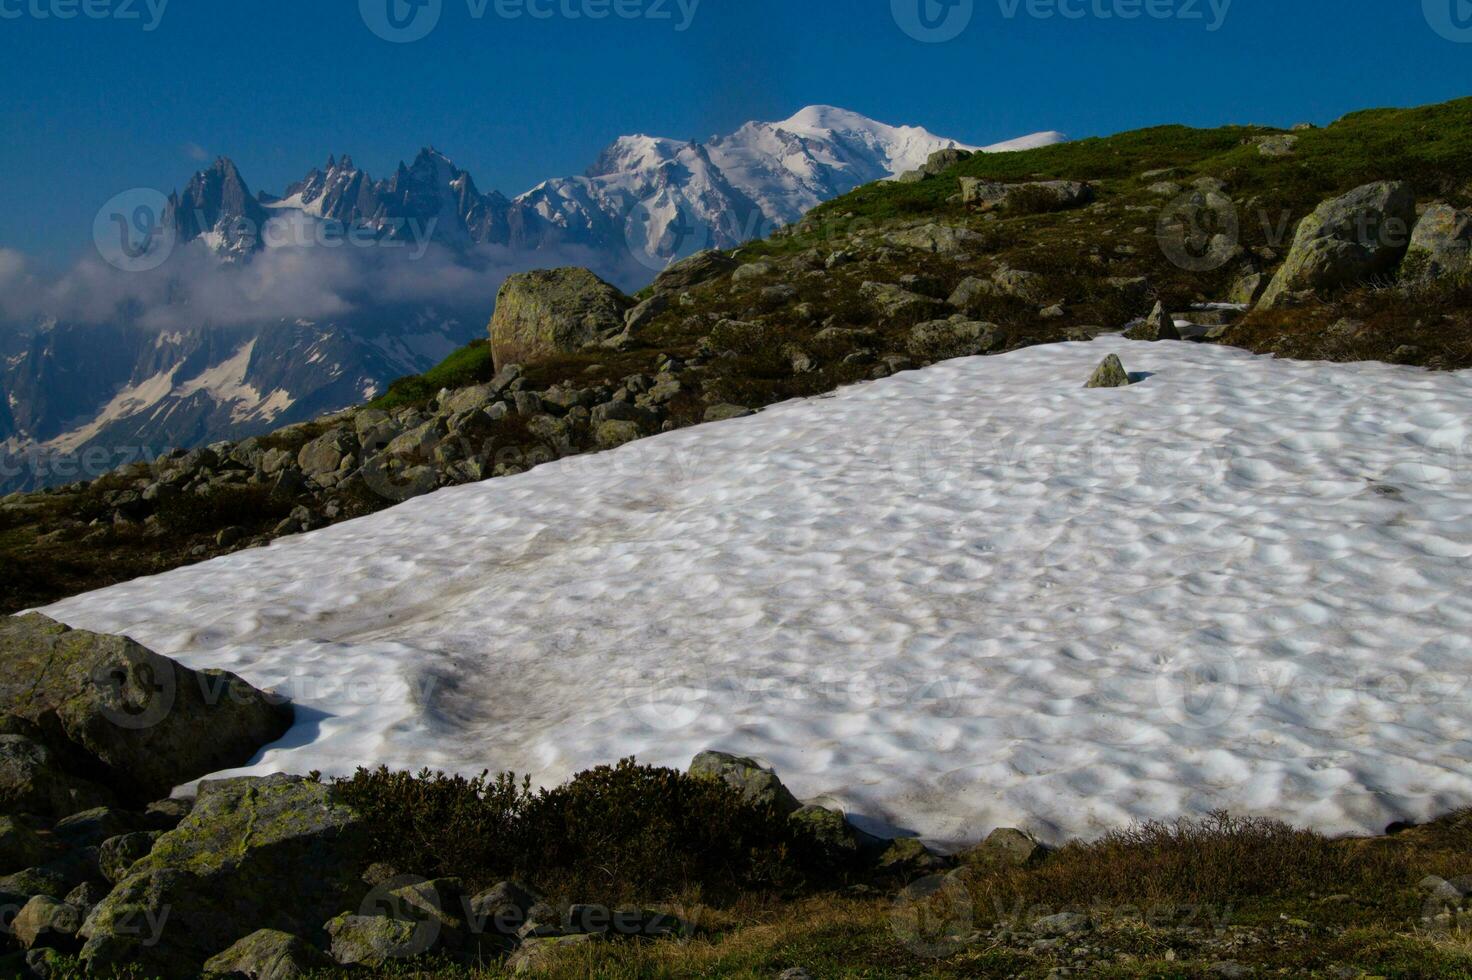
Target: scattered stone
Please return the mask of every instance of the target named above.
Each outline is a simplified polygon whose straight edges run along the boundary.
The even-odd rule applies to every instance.
[[[240,940],[204,964],[204,972],[208,975],[245,977],[249,980],[289,980],[328,970],[335,965],[333,960],[315,947],[295,936],[278,930],[262,929]]]
[[[717,250],[700,251],[669,266],[655,278],[653,288],[656,293],[679,292],[727,274],[736,269],[739,263],[733,258]]]
[[[1131,380],[1118,356],[1110,353],[1101,363],[1085,385],[1088,389],[1126,387],[1132,384]]]
[[[752,409],[742,406],[726,403],[720,403],[708,407],[704,414],[704,422],[711,422],[723,421],[746,417],[755,414]]]
[[[810,804],[803,806],[792,814],[790,819],[801,825],[816,839],[840,853],[852,853],[857,852],[859,845],[857,834],[841,812],[817,805]]]
[[[1146,341],[1181,340],[1181,335],[1175,324],[1174,316],[1166,311],[1162,303],[1157,302],[1151,313],[1144,321],[1125,331],[1123,335],[1126,339]]]
[[[1048,848],[1023,831],[1012,828],[999,828],[991,833],[984,842],[962,853],[961,860],[967,864],[1014,867],[1028,867],[1041,862],[1050,852]]]
[[[771,805],[781,813],[789,815],[799,810],[801,805],[782,783],[773,770],[750,758],[714,751],[705,751],[696,756],[689,769],[689,774],[720,779],[739,791],[745,800],[760,805]]]
[[[948,254],[964,251],[968,247],[978,246],[986,241],[986,236],[963,227],[955,227],[934,222],[892,233],[885,238],[890,244],[929,253]]]
[[[596,934],[584,933],[579,934],[526,939],[508,959],[505,965],[507,970],[519,975],[538,972],[558,951],[599,941],[601,937]]]
[[[1253,140],[1257,145],[1259,154],[1264,157],[1273,158],[1280,158],[1294,155],[1299,137],[1286,134],[1277,134],[1257,137]]]
[[[733,284],[740,284],[766,277],[774,271],[774,267],[771,263],[763,261],[756,261],[741,266],[732,272],[731,279]]]
[[[940,315],[944,305],[941,301],[906,290],[896,285],[869,281],[863,283],[860,290],[862,297],[886,320],[919,322]]]
[[[1034,920],[1031,925],[1033,931],[1044,936],[1059,937],[1075,935],[1091,931],[1093,927],[1092,920],[1085,914],[1074,912],[1065,912]]]
[[[892,842],[878,858],[877,870],[881,873],[910,879],[918,875],[935,873],[949,868],[953,862],[932,851],[917,838],[900,838]]]
[[[1060,180],[1027,182],[1010,184],[993,182],[977,178],[963,177],[960,182],[963,203],[980,207],[985,210],[1001,208],[1009,204],[1013,198],[1023,195],[1045,202],[1050,209],[1061,210],[1078,207],[1091,202],[1094,196],[1091,186],[1084,182]]]
[[[429,951],[431,944],[426,941],[428,930],[422,930],[418,924],[408,920],[381,916],[341,915],[328,922],[324,928],[331,938],[331,956],[340,965],[379,968],[392,961],[413,959]]]
[[[924,359],[937,360],[985,354],[995,349],[998,345],[997,328],[995,324],[960,319],[929,321],[916,326],[910,331],[907,347],[910,354]]]
[[[625,333],[630,336],[636,336],[646,326],[669,308],[670,302],[668,292],[656,292],[652,297],[640,303],[628,311],[625,318]]]
[[[81,910],[60,900],[43,895],[37,895],[29,900],[16,916],[11,925],[11,930],[25,948],[30,949],[39,946],[54,948],[73,948],[76,944],[76,936],[82,924],[83,916]]]

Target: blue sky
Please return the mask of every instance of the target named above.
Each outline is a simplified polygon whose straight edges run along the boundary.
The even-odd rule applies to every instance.
[[[611,138],[635,131],[687,138],[728,131],[749,119],[781,119],[807,103],[833,103],[891,123],[916,123],[962,141],[984,143],[1047,128],[1085,137],[1171,121],[1192,124],[1326,122],[1357,107],[1427,103],[1472,94],[1472,40],[1467,0],[942,0],[924,0],[944,42],[917,41],[919,0],[414,0],[393,3],[411,32],[433,21],[427,37],[391,44],[368,25],[390,33],[383,0],[0,0],[0,248],[18,249],[55,266],[82,252],[98,206],[123,189],[180,187],[207,156],[230,155],[253,188],[277,191],[331,154],[346,152],[377,177],[432,143],[474,174],[480,187],[515,195],[544,177],[582,172]]]

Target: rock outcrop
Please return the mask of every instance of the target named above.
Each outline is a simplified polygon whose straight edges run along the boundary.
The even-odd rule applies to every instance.
[[[1472,270],[1472,210],[1457,209],[1445,204],[1434,204],[1427,209],[1415,225],[1405,263],[1405,270],[1414,277],[1433,278],[1463,275]]]
[[[986,210],[1006,207],[1025,200],[1034,206],[1029,210],[1063,210],[1082,206],[1091,202],[1094,197],[1092,187],[1084,182],[1062,180],[1002,183],[967,177],[959,179],[963,203]]]
[[[501,287],[488,329],[494,362],[499,367],[511,364],[531,364],[556,355],[576,352],[587,346],[610,339],[624,331],[626,313],[635,302],[587,269],[569,267],[523,273],[509,277]]]

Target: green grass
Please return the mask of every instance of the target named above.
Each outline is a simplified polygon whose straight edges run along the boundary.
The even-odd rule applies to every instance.
[[[386,410],[413,405],[421,405],[432,399],[440,390],[468,387],[489,382],[495,374],[491,350],[488,340],[477,339],[446,357],[441,363],[421,374],[398,379],[391,384],[386,392],[369,403],[367,407]]]

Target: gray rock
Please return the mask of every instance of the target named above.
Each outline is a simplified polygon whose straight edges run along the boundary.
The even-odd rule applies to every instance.
[[[608,420],[597,425],[595,431],[595,439],[599,447],[605,449],[615,448],[638,439],[642,437],[644,433],[639,423],[627,420]]]
[[[547,964],[548,960],[562,950],[600,941],[601,937],[597,934],[585,933],[581,934],[526,939],[506,961],[505,968],[514,974],[521,975],[537,972]]]
[[[879,873],[904,878],[911,878],[924,874],[932,874],[949,868],[954,862],[928,849],[918,838],[901,838],[891,842],[882,852],[877,861],[876,869]]]
[[[1091,186],[1083,182],[1059,180],[1004,184],[976,178],[962,177],[960,183],[963,203],[988,210],[1007,206],[1013,199],[1023,195],[1047,203],[1049,208],[1059,210],[1077,207],[1091,202],[1094,196]]]
[[[1125,331],[1122,335],[1127,339],[1147,341],[1181,340],[1181,335],[1175,324],[1174,316],[1165,310],[1163,303],[1157,302],[1151,313],[1144,321]]]
[[[1074,912],[1065,912],[1033,920],[1031,930],[1044,936],[1055,937],[1063,937],[1081,934],[1092,930],[1093,926],[1092,920],[1085,914]]]
[[[816,839],[839,853],[857,853],[859,843],[857,834],[841,812],[809,803],[792,813],[790,819],[801,826]]]
[[[124,637],[74,630],[36,613],[0,621],[0,710],[38,724],[44,723],[104,767],[113,791],[147,800],[167,795],[173,787],[204,775],[243,764],[263,746],[279,738],[293,722],[290,704],[255,689],[235,675],[220,671],[193,671]]]
[[[1117,355],[1111,353],[1101,363],[1085,385],[1088,389],[1126,387],[1132,383],[1122,363]]]
[[[631,336],[637,336],[646,326],[669,308],[670,302],[668,292],[656,292],[653,296],[629,310],[625,318],[625,332]]]
[[[860,289],[861,295],[884,320],[915,323],[934,318],[941,313],[944,308],[942,301],[915,293],[892,284],[869,281],[863,283]]]
[[[379,916],[341,915],[328,922],[325,928],[331,939],[331,957],[340,965],[379,968],[392,961],[413,959],[429,951],[418,924],[409,920]]]
[[[43,838],[32,828],[12,817],[4,816],[0,818],[0,873],[8,874],[43,864],[58,854],[60,848],[53,842]]]
[[[653,286],[656,293],[680,292],[732,272],[738,265],[738,261],[717,250],[700,251],[669,266],[655,278]]]
[[[359,446],[356,434],[343,427],[336,427],[304,445],[298,453],[297,462],[299,469],[308,477],[337,471],[346,457],[358,452]]]
[[[1254,141],[1258,147],[1259,154],[1264,157],[1273,158],[1280,158],[1294,155],[1300,137],[1286,134],[1275,134],[1256,137]]]
[[[83,918],[81,910],[60,900],[42,895],[37,895],[29,900],[16,916],[11,925],[11,930],[24,947],[29,949],[41,946],[56,948],[70,948],[74,946]]]
[[[362,894],[361,876],[371,862],[368,828],[363,817],[346,804],[332,786],[299,777],[277,776],[202,782],[194,809],[176,829],[161,836],[148,856],[139,861],[87,918],[80,933],[86,938],[81,957],[92,971],[122,969],[133,963],[144,973],[170,978],[196,976],[205,961],[258,928],[271,928],[298,935],[316,931],[328,918],[356,905]]]
[[[1459,210],[1445,204],[1435,204],[1428,208],[1415,225],[1404,268],[1414,276],[1428,278],[1463,275],[1472,270],[1472,210]]]
[[[1238,279],[1229,292],[1227,302],[1246,305],[1250,305],[1256,302],[1261,296],[1268,283],[1267,277],[1260,273],[1254,273]]]
[[[295,936],[278,930],[263,929],[253,933],[207,961],[203,971],[208,975],[244,977],[250,980],[289,980],[328,970],[335,965],[333,960],[315,947]]]
[[[1024,867],[1033,865],[1044,859],[1049,852],[1048,848],[1023,831],[1012,828],[999,828],[991,833],[984,842],[964,852],[960,856],[963,862],[975,865],[999,867]]]
[[[392,440],[383,451],[386,455],[416,460],[424,460],[429,458],[433,450],[448,434],[448,427],[442,419],[431,419],[404,432]]]
[[[914,356],[930,360],[938,360],[984,354],[997,347],[996,325],[979,321],[955,320],[937,320],[919,324],[911,329],[908,341],[908,350]]]
[[[100,845],[99,866],[103,876],[107,881],[114,884],[122,879],[136,862],[149,854],[158,838],[163,834],[159,831],[141,831],[109,838]]]
[[[743,798],[758,805],[772,805],[778,812],[789,815],[799,810],[801,805],[782,783],[773,770],[750,758],[714,751],[705,751],[696,756],[689,769],[689,774],[720,779],[740,792]]]
[[[967,228],[950,226],[937,223],[928,224],[892,233],[885,239],[892,245],[935,254],[949,254],[963,251],[969,247],[975,247],[986,241],[986,237]]]
[[[704,414],[704,422],[717,422],[746,417],[755,414],[752,409],[742,406],[726,403],[720,403],[708,407]]]
[[[763,261],[756,261],[738,267],[731,274],[732,284],[740,284],[766,277],[774,271],[774,267],[771,263]]]
[[[106,897],[110,889],[94,881],[86,881],[76,886],[64,896],[64,901],[82,911],[84,917]]]
[[[446,416],[452,416],[484,410],[496,402],[499,396],[493,391],[492,386],[486,384],[455,390],[439,401],[439,411]]]
[[[1415,217],[1415,199],[1410,185],[1402,182],[1380,182],[1362,186],[1349,193],[1323,203],[1298,225],[1291,251],[1259,302],[1259,309],[1273,308],[1292,295],[1350,285],[1393,270],[1408,248]]]
[[[527,920],[529,912],[538,903],[535,895],[515,882],[504,881],[473,897],[466,905],[472,932],[484,934],[487,930],[513,936]]]
[[[511,364],[529,364],[562,354],[573,353],[618,334],[624,329],[625,315],[634,301],[586,269],[569,267],[516,274],[508,277],[498,294],[495,311],[488,328],[494,363],[499,367]]]

